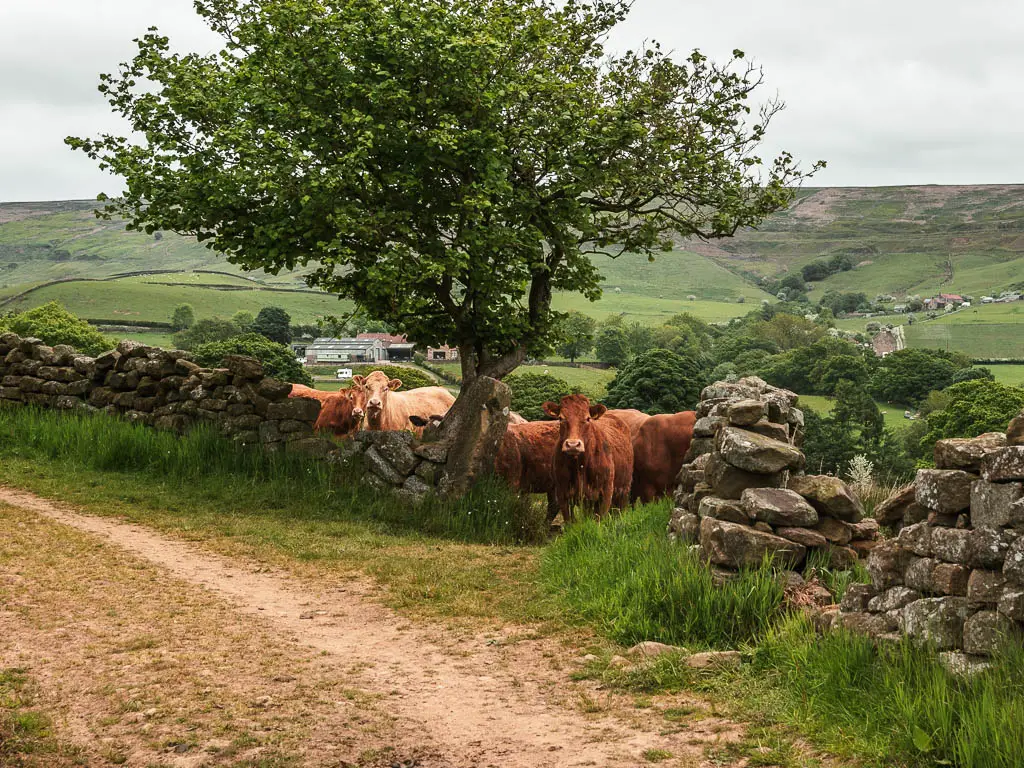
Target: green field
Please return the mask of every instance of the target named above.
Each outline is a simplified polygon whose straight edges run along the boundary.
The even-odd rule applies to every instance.
[[[996,381],[1001,384],[1013,386],[1024,386],[1024,365],[1006,364],[1008,365],[995,365],[981,366],[988,368],[994,376]]]
[[[602,397],[605,393],[606,386],[615,377],[616,369],[579,368],[571,367],[536,365],[520,365],[514,373],[528,373],[547,374],[563,380],[572,387],[579,387],[595,397]],[[453,376],[461,377],[461,369],[459,363],[436,363],[432,366],[443,370]]]
[[[1008,304],[995,304],[979,306],[942,316],[934,320],[919,322],[905,329],[908,346],[934,348],[962,352],[974,358],[1024,358],[1024,303],[1016,302]]]
[[[254,287],[250,290],[218,290],[201,285],[165,285],[133,278],[123,280],[64,283],[45,287],[5,306],[3,310],[20,311],[54,300],[58,301],[79,316],[90,319],[168,322],[175,307],[182,303],[192,304],[198,318],[218,316],[226,319],[242,309],[257,314],[263,306],[272,305],[282,307],[291,315],[293,323],[314,323],[317,317],[350,311],[351,305],[326,294],[269,291]]]
[[[904,418],[904,409],[899,407],[875,401],[884,418],[886,426],[895,430],[901,430],[911,422]],[[799,404],[801,408],[812,410],[820,415],[827,415],[834,408],[834,398],[822,396],[806,395],[799,395]]]

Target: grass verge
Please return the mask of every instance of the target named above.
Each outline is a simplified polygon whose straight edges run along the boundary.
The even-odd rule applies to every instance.
[[[112,419],[43,412],[19,407],[0,408],[0,481],[72,503],[93,514],[120,516],[176,535],[203,541],[217,551],[261,559],[299,573],[363,572],[387,586],[390,605],[432,615],[539,622],[558,616],[536,583],[537,547],[520,542],[539,540],[543,513],[496,483],[483,483],[458,502],[433,501],[414,509],[387,494],[375,493],[356,482],[360,467],[340,467],[286,454],[269,454],[237,446],[200,429],[183,438]]]

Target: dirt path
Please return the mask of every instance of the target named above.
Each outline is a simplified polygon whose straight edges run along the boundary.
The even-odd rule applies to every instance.
[[[347,690],[350,706],[339,707],[313,696],[302,716],[301,751],[288,765],[416,765],[440,768],[533,768],[539,766],[640,766],[659,756],[669,765],[729,765],[717,753],[712,764],[703,756],[739,738],[742,729],[709,713],[696,702],[685,702],[702,713],[684,727],[670,727],[659,708],[680,706],[679,699],[635,710],[630,699],[603,692],[590,683],[570,681],[572,654],[553,640],[510,636],[510,642],[495,642],[494,636],[456,634],[436,625],[410,623],[373,600],[377,588],[364,579],[316,588],[258,566],[219,557],[142,527],[81,514],[26,493],[0,487],[0,541],[14,542],[6,558],[0,547],[0,577],[15,562],[12,609],[0,605],[0,660],[6,665],[25,660],[47,680],[47,667],[64,665],[60,683],[81,663],[94,664],[101,655],[75,637],[86,633],[124,637],[174,635],[175,617],[186,611],[192,618],[190,638],[249,638],[245,651],[217,646],[218,664],[204,665],[201,686],[241,684],[237,697],[251,708],[264,698],[244,686],[244,665],[265,654],[284,670],[294,658],[292,682],[309,690]],[[65,716],[73,736],[103,734],[102,713],[79,712],[69,704]],[[155,756],[127,730],[120,733],[129,765],[150,766]],[[84,593],[67,606],[60,601],[66,584],[55,576],[73,565],[87,569],[73,586]],[[61,614],[62,649],[31,647],[55,630],[46,624],[55,614]],[[182,758],[172,753],[167,765],[223,765],[196,759],[199,743]],[[103,600],[115,600],[106,611],[118,616],[116,630],[104,626]],[[345,747],[328,754],[316,747],[324,737]],[[140,616],[174,600],[172,615]],[[278,728],[289,734],[288,707],[281,703]],[[39,520],[36,526],[12,518],[11,507]],[[134,579],[133,568],[153,573],[150,579]],[[57,548],[55,528],[69,541]],[[340,757],[341,753],[362,755],[356,763]],[[195,674],[186,662],[181,675]],[[88,689],[88,678],[75,685]],[[167,753],[166,741],[156,751]]]

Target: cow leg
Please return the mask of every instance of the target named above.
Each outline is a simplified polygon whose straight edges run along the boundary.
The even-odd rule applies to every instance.
[[[560,505],[558,500],[554,491],[548,491],[547,496],[547,511],[546,520],[548,524],[552,523],[559,513],[560,511]]]

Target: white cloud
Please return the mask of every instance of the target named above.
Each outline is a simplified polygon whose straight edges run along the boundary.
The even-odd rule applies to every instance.
[[[765,67],[764,97],[777,93],[788,103],[769,136],[764,156],[785,148],[804,161],[827,159],[830,166],[815,179],[814,184],[854,185],[1024,182],[1024,159],[1020,139],[1024,116],[1024,6],[1012,0],[932,0],[830,0],[735,0],[729,4],[692,0],[636,0],[630,20],[613,36],[612,47],[632,47],[652,38],[683,55],[696,46],[719,60],[738,46]],[[99,72],[109,72],[133,54],[133,39],[155,24],[182,50],[213,51],[217,41],[195,15],[190,0],[38,0],[28,3],[0,0],[0,200],[79,198],[117,190],[117,181],[99,172],[92,162],[62,144],[67,134],[90,135],[124,130],[96,90]]]

